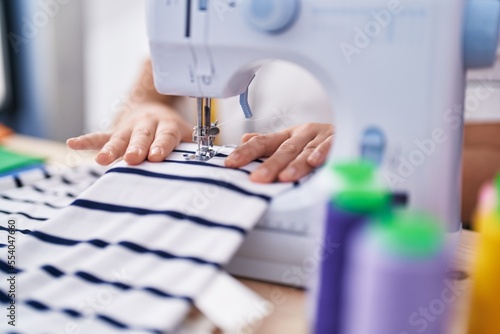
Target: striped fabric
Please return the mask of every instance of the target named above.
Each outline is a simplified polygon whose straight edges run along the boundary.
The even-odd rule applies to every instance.
[[[82,168],[54,174],[40,171],[10,179],[0,179],[0,274],[5,277],[13,274],[7,263],[7,219],[16,217],[16,302],[17,314],[16,327],[7,326],[4,314],[0,326],[1,332],[26,333],[173,333],[185,317],[195,299],[230,259],[243,241],[246,234],[264,213],[272,197],[291,188],[291,184],[279,184],[265,185],[252,183],[247,175],[262,162],[256,161],[241,169],[233,170],[224,168],[224,159],[231,149],[223,149],[217,157],[206,163],[184,161],[183,153],[193,153],[194,144],[183,144],[162,163],[144,163],[134,168],[120,162],[100,176],[101,170]],[[0,287],[0,303],[6,306],[10,302],[3,278]]]

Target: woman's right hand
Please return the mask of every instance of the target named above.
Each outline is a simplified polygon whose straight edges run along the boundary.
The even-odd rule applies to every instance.
[[[154,162],[161,162],[170,154],[181,141],[186,142],[192,142],[192,127],[170,105],[154,102],[142,104],[139,110],[126,112],[118,119],[111,132],[107,133],[91,133],[67,140],[68,147],[75,150],[100,150],[95,159],[100,165],[107,166],[122,157],[129,165],[136,165],[146,160]]]

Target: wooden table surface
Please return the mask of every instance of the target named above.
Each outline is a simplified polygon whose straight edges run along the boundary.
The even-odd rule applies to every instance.
[[[307,327],[306,304],[306,293],[301,290],[275,284],[240,278],[241,282],[264,298],[270,300],[273,293],[279,292],[284,298],[284,302],[276,305],[270,316],[264,320],[261,326],[252,333],[265,334],[276,334],[280,333],[293,334],[301,334],[308,333]],[[474,260],[478,237],[477,233],[463,230],[460,242],[453,264],[454,272],[453,279],[458,281],[457,285],[459,292],[456,302],[452,304],[453,309],[448,334],[465,334],[468,309],[468,301],[470,297],[471,277],[470,278],[471,267]],[[51,164],[73,167],[93,159],[95,152],[75,152],[66,148],[62,143],[15,135],[1,141],[3,146],[25,153],[48,157]]]

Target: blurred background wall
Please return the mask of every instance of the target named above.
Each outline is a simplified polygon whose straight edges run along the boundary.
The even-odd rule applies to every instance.
[[[60,140],[69,134],[79,131],[84,121],[83,68],[83,2],[63,0],[55,1],[15,0],[3,0],[4,14],[2,22],[5,28],[4,38],[8,47],[9,64],[8,71],[8,80],[12,95],[8,107],[4,109],[0,119],[14,128],[17,132]]]
[[[85,15],[85,96],[86,106],[85,131],[102,131],[111,120],[117,105],[124,102],[127,93],[135,81],[143,62],[148,56],[148,46],[146,33],[145,0],[72,0],[84,3]]]
[[[9,57],[5,75],[0,68],[0,77],[7,77],[6,84],[0,79],[0,122],[5,123],[20,133],[57,140],[62,140],[85,132],[103,130],[112,118],[115,106],[124,100],[126,93],[134,81],[143,60],[147,57],[148,51],[146,33],[144,0],[0,0],[4,10],[2,22],[4,43],[2,50]],[[7,102],[3,105],[3,85],[12,91]]]

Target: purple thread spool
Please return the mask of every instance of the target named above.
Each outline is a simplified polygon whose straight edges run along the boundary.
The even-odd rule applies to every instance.
[[[319,272],[319,282],[316,296],[314,334],[336,334],[340,333],[342,314],[344,284],[343,283],[346,255],[351,235],[362,226],[369,216],[387,208],[389,201],[388,193],[381,187],[378,181],[375,166],[366,162],[356,162],[335,165],[332,169],[336,186],[340,187],[332,197],[327,207],[327,217],[324,228],[323,237],[323,250]]]
[[[369,224],[359,231],[350,246],[347,260],[350,264],[346,270],[346,279],[347,284],[342,334],[411,334],[415,333],[436,334],[445,333],[444,328],[447,311],[451,306],[453,294],[446,282],[445,274],[448,263],[448,257],[444,245],[444,234],[438,222],[429,216],[401,211],[391,216]]]

